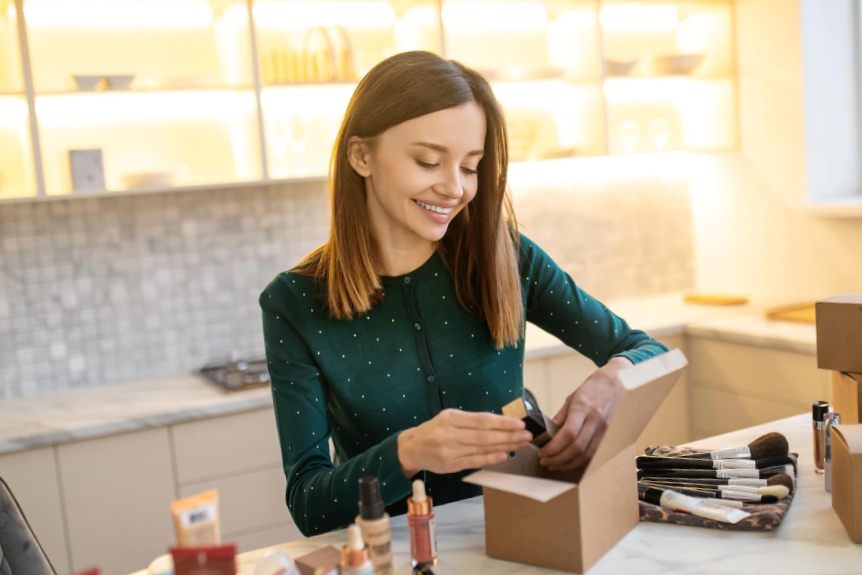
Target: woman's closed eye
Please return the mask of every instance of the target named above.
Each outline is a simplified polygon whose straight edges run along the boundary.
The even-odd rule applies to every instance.
[[[427,170],[432,170],[439,167],[440,163],[427,163],[420,160],[416,160],[416,163],[421,167]],[[461,168],[464,173],[471,175],[475,175],[479,172],[477,170],[461,166]]]

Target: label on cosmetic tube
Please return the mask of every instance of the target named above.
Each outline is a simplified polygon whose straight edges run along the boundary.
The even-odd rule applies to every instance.
[[[734,524],[749,516],[750,513],[737,509],[716,504],[708,500],[686,496],[672,491],[665,491],[661,498],[661,505],[669,509],[685,511],[698,516],[722,522]]]
[[[433,558],[438,556],[436,535],[435,524],[435,520],[433,517],[429,522],[430,539],[431,547],[431,552]]]

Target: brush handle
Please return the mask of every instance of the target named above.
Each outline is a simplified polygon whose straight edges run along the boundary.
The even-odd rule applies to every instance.
[[[676,469],[756,469],[758,466],[756,461],[752,460],[693,459],[666,457],[639,456],[637,459],[638,466],[643,469],[663,468]]]
[[[714,451],[694,453],[680,455],[679,457],[697,459],[751,459],[750,447],[744,447],[732,448]]]
[[[735,469],[715,470],[693,469],[673,469],[652,468],[648,469],[641,469],[642,476],[665,477],[683,477],[706,478],[731,479],[732,478],[758,478],[767,477],[770,475],[761,475],[762,470],[754,469]]]

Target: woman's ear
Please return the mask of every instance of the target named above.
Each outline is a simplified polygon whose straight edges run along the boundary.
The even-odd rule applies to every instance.
[[[371,147],[369,143],[357,136],[352,136],[348,141],[348,147],[347,154],[349,162],[355,171],[360,175],[368,178],[371,174]]]

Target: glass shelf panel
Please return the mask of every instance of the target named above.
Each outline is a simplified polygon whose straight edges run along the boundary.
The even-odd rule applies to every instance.
[[[272,87],[264,89],[261,98],[264,120],[270,178],[279,179],[323,176],[327,174],[330,155],[349,101],[355,89],[356,84],[343,84]]]
[[[496,97],[504,108],[509,138],[509,149],[510,161],[598,155],[604,153],[602,101],[601,84],[577,84],[556,80],[531,82],[496,82],[492,84]]]
[[[700,77],[724,77],[733,74],[733,18],[731,2],[616,2],[603,2],[599,17],[602,30],[605,55],[608,76],[661,76],[690,75]]]
[[[123,190],[135,187],[160,187],[254,181],[262,178],[254,92],[249,90],[202,90],[141,93],[82,93],[36,97],[36,107],[40,130],[47,194],[52,195],[69,194],[72,189],[68,151],[74,149],[102,149],[106,188],[110,190]]]
[[[106,76],[132,75],[132,89],[195,88],[219,86],[253,86],[247,6],[243,0],[26,0],[24,6],[36,93],[76,91],[90,83],[100,88],[123,86],[122,78],[100,79]],[[76,81],[74,76],[94,76]]]
[[[554,76],[568,80],[597,81],[601,76],[601,63],[596,10],[597,2],[578,0],[444,0],[442,7],[442,16],[445,33],[447,56],[460,61],[482,73],[490,80],[512,80]]]
[[[23,79],[21,66],[20,47],[18,29],[17,14],[14,3],[10,0],[0,0],[0,94],[23,93]]]
[[[37,196],[32,156],[31,151],[32,147],[29,135],[29,118],[27,100],[22,96],[0,96],[0,200],[13,198],[32,197]]]
[[[392,2],[381,0],[255,0],[253,11],[256,28],[262,82],[267,86],[295,82],[356,82],[381,60],[400,52],[418,50],[440,53],[439,17],[434,0],[399,0]]]
[[[736,146],[736,102],[733,78],[699,80],[686,77],[670,78],[623,78],[609,79],[604,85],[604,93],[607,100],[609,149],[612,154],[649,153],[684,149],[702,151],[731,149]]]

